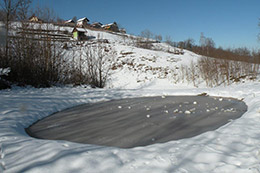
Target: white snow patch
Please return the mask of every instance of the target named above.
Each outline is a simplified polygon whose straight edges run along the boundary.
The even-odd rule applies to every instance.
[[[186,109],[185,114],[191,114],[191,113],[188,109],[187,111]]]

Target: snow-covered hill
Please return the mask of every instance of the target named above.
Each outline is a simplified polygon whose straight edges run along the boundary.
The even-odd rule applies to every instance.
[[[115,55],[111,72],[111,76],[106,88],[115,88],[128,89],[141,88],[149,85],[150,87],[154,86],[157,87],[159,83],[167,84],[167,87],[170,88],[177,83],[181,83],[180,71],[181,67],[186,65],[190,65],[192,60],[195,64],[201,56],[189,51],[185,50],[181,50],[178,48],[172,47],[165,43],[151,43],[151,49],[146,49],[136,46],[136,43],[141,40],[146,40],[142,38],[126,34],[104,31],[96,31],[88,29],[85,29],[88,37],[93,38],[90,40],[80,44],[81,46],[73,45],[74,49],[70,49],[66,50],[68,58],[72,56],[72,51],[79,56],[83,54],[89,49],[89,45],[97,44],[98,40],[106,40],[109,42],[101,45],[115,52]],[[68,27],[64,27],[60,29],[69,31],[73,28]],[[183,52],[178,54],[177,52]]]
[[[189,51],[170,46],[165,43],[160,43],[151,39],[147,39],[127,34],[111,32],[108,31],[83,28],[78,29],[86,35],[89,39],[86,41],[77,41],[72,38],[73,27],[42,23],[44,24],[36,23],[26,23],[26,27],[23,27],[22,23],[17,22],[13,22],[10,31],[11,35],[18,36],[22,33],[27,33],[29,37],[32,35],[37,35],[32,39],[54,39],[57,45],[55,49],[59,49],[68,61],[73,61],[74,65],[84,64],[87,59],[86,52],[90,49],[94,49],[94,47],[101,46],[102,48],[109,57],[114,56],[110,61],[103,61],[107,64],[110,64],[112,68],[111,72],[111,76],[109,76],[106,88],[115,88],[128,89],[141,88],[145,86],[159,86],[156,84],[166,84],[170,88],[177,83],[184,82],[182,74],[183,66],[188,65],[192,62],[196,63],[201,56]],[[140,44],[143,44],[149,41],[149,48],[141,48]]]

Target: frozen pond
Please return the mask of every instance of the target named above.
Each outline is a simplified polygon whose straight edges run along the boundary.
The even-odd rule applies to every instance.
[[[59,112],[35,123],[26,130],[28,134],[34,137],[43,139],[64,140],[81,143],[128,148],[150,145],[156,143],[161,143],[173,140],[192,137],[200,134],[204,132],[214,130],[222,126],[230,121],[241,117],[247,110],[247,105],[242,101],[235,99],[229,98],[202,96],[163,96],[159,97],[146,97],[115,100],[82,105]]]

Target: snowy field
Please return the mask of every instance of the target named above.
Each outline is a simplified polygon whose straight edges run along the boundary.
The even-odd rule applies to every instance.
[[[260,134],[259,130],[260,122],[260,80],[253,82],[248,81],[230,85],[225,87],[221,86],[214,88],[206,88],[203,82],[199,84],[197,88],[186,82],[175,82],[181,79],[173,77],[179,75],[181,64],[188,65],[191,61],[196,62],[200,56],[184,50],[184,55],[176,55],[168,52],[169,47],[163,43],[155,46],[157,50],[142,49],[131,45],[131,40],[125,40],[120,36],[103,32],[88,31],[89,36],[96,36],[100,33],[102,38],[110,40],[108,47],[112,47],[116,51],[117,67],[113,72],[106,89],[93,89],[86,87],[56,87],[43,89],[27,88],[16,88],[0,91],[0,172],[10,173],[23,172],[37,173],[56,172],[69,173],[73,172],[92,173],[109,172],[130,173],[134,172],[161,173],[166,172],[187,173],[210,173],[260,173]],[[196,95],[203,93],[207,93],[212,96],[231,97],[241,99],[247,104],[248,110],[242,117],[225,125],[214,131],[204,133],[195,137],[142,147],[127,149],[80,144],[64,141],[56,141],[35,139],[28,136],[24,130],[34,122],[58,111],[81,104],[116,99],[146,96],[189,95]],[[66,53],[70,55],[71,51]]]
[[[211,89],[206,88],[174,89],[136,89],[126,90],[104,89],[93,89],[81,87],[73,88],[68,87],[60,88],[39,89],[29,88],[18,88],[11,90],[6,90],[0,91],[0,148],[0,170],[7,173],[14,172],[103,172],[218,172],[260,172],[260,135],[259,131],[260,117],[260,83],[254,82],[249,83]],[[24,129],[37,120],[47,116],[52,113],[59,111],[66,108],[85,103],[124,98],[146,96],[175,95],[196,95],[205,92],[213,96],[218,96],[233,97],[243,99],[248,106],[248,110],[241,118],[231,122],[224,126],[214,131],[207,132],[196,137],[147,146],[128,149],[121,149],[117,148],[78,144],[65,141],[55,141],[34,139],[30,137],[25,133]]]

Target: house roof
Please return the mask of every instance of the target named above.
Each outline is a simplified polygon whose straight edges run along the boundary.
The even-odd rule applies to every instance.
[[[102,25],[102,27],[112,26],[113,25],[117,25],[117,23],[115,22],[113,23]]]
[[[83,28],[75,28],[77,27],[73,28],[72,32],[74,32],[76,30],[79,32],[83,32],[88,33],[86,32],[88,31]]]
[[[101,25],[102,27],[103,24],[99,22],[95,22],[90,25]]]
[[[37,17],[33,14],[30,18],[29,16],[29,20],[35,17]]]
[[[36,16],[35,15],[34,13],[29,19],[30,20],[32,20],[34,18],[38,20],[39,21],[44,21],[40,19]]]
[[[65,23],[74,23],[76,22],[72,19],[65,21]]]
[[[87,17],[83,17],[85,18],[78,19],[77,22],[80,22],[85,20],[89,22],[89,21]]]

